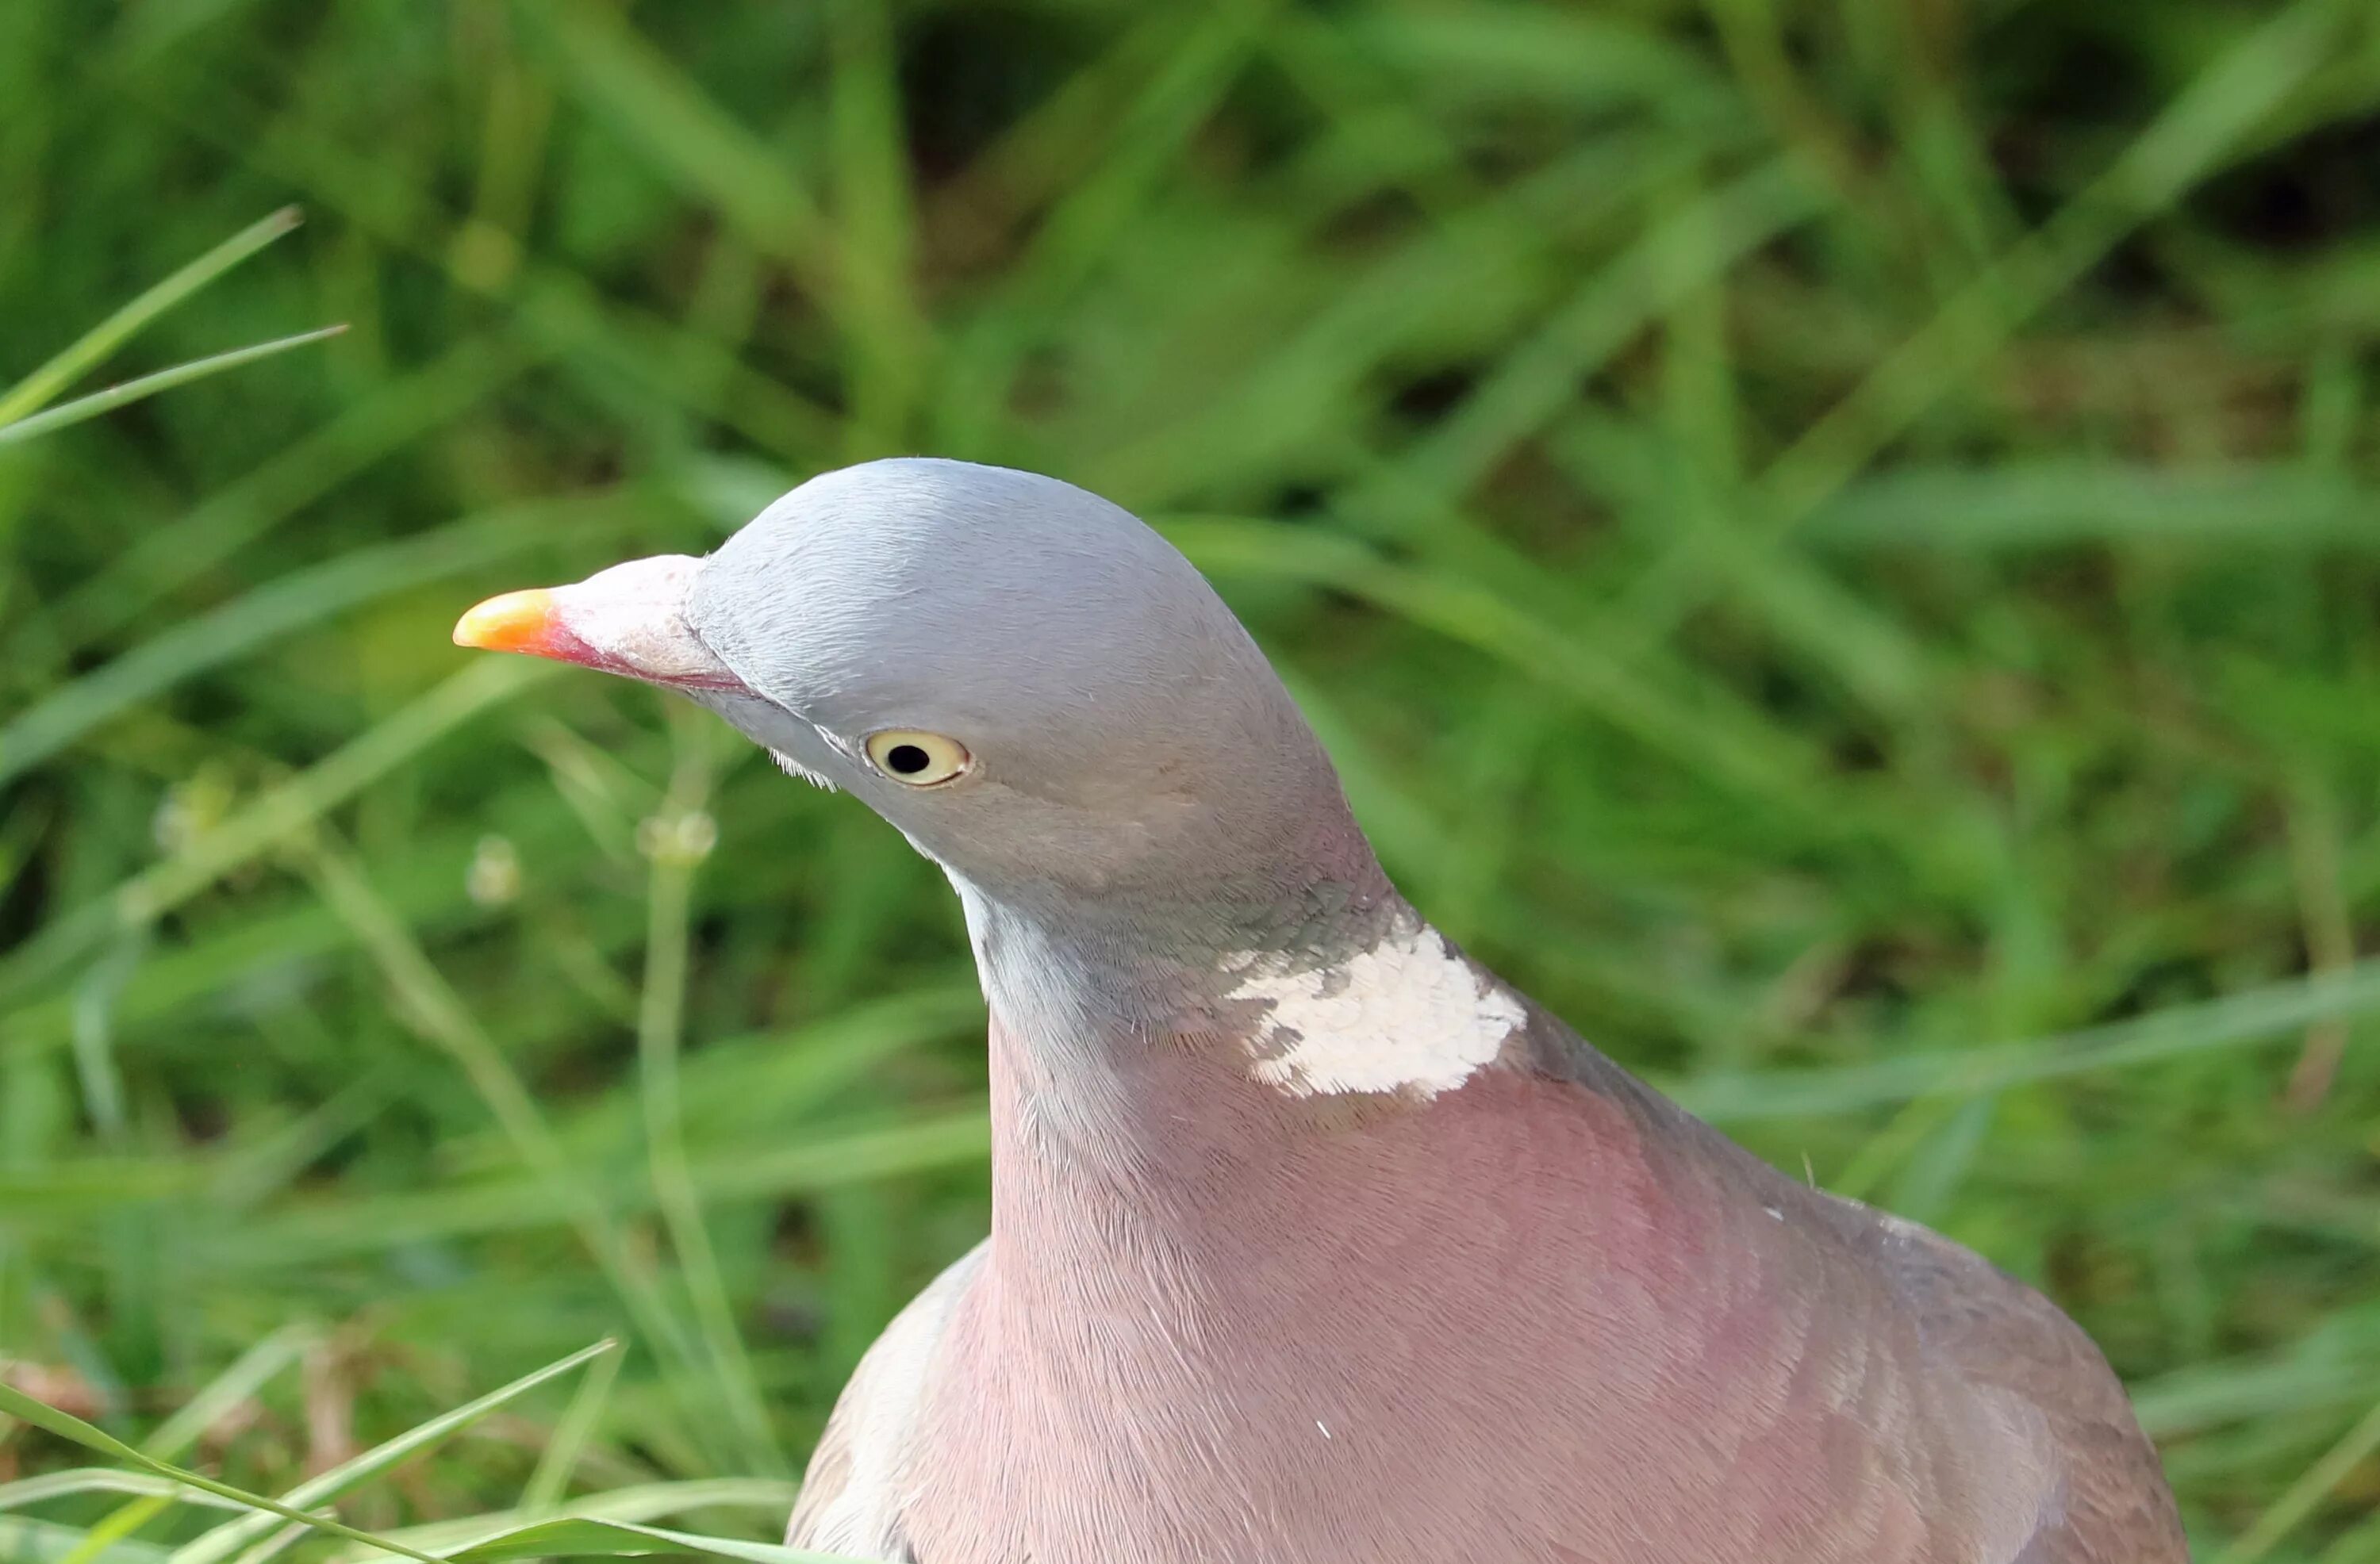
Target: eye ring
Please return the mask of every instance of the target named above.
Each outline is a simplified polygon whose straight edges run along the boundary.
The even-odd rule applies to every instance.
[[[869,761],[881,774],[907,787],[924,788],[944,784],[960,777],[972,769],[973,758],[964,745],[945,735],[916,730],[886,730],[868,735],[864,744]]]

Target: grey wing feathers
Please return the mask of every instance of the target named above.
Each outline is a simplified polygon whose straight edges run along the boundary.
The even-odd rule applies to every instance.
[[[1920,1226],[1852,1201],[1821,1195],[1815,1209],[1852,1244],[1870,1247],[1912,1309],[1928,1350],[1968,1384],[1993,1390],[2037,1414],[2062,1461],[2058,1510],[2021,1555],[2024,1564],[2189,1564],[2185,1537],[2154,1448],[2140,1428],[2119,1382],[2088,1336],[2046,1298],[1966,1249]],[[1626,1105],[1672,1146],[1688,1149],[1709,1167],[1732,1166],[1749,1181],[1773,1180],[1774,1171],[1585,1045],[1558,1019],[1533,1003],[1526,1038],[1528,1061],[1539,1073],[1580,1085]]]
[[[901,1501],[935,1352],[953,1310],[980,1267],[986,1248],[980,1244],[946,1269],[899,1314],[864,1356],[841,1395],[814,1452],[788,1526],[786,1544],[898,1564],[919,1564],[905,1534]]]
[[[1843,1202],[1878,1224],[1888,1261],[1918,1317],[1928,1349],[1954,1364],[1969,1383],[1998,1389],[2039,1412],[2063,1457],[2060,1510],[2022,1557],[2031,1564],[2188,1564],[2187,1544],[2154,1447],[2141,1429],[2119,1382],[2088,1336],[2046,1297],[1976,1255],[1917,1224]]]

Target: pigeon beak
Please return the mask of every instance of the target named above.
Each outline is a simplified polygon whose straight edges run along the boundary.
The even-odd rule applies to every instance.
[[[508,592],[485,600],[463,614],[452,635],[457,646],[528,654],[571,662],[669,687],[740,691],[747,687],[691,630],[685,612],[688,594],[703,562],[687,556],[667,555],[628,562],[610,568],[572,586]]]

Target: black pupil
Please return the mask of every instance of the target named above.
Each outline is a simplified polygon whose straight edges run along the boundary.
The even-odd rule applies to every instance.
[[[917,745],[905,743],[893,746],[889,751],[886,758],[890,770],[904,775],[913,775],[926,770],[930,763],[930,758],[925,749]]]

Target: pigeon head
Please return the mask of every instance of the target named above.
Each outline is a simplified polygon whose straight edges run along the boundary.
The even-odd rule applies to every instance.
[[[671,555],[617,565],[572,587],[505,595],[479,605],[455,628],[460,644],[552,656],[674,688],[715,710],[793,770],[856,796],[967,886],[993,898],[1266,900],[1325,879],[1365,882],[1378,875],[1321,749],[1256,644],[1196,570],[1155,531],[1115,505],[1054,479],[949,460],[895,458],[824,474],[788,492],[705,560]]]

